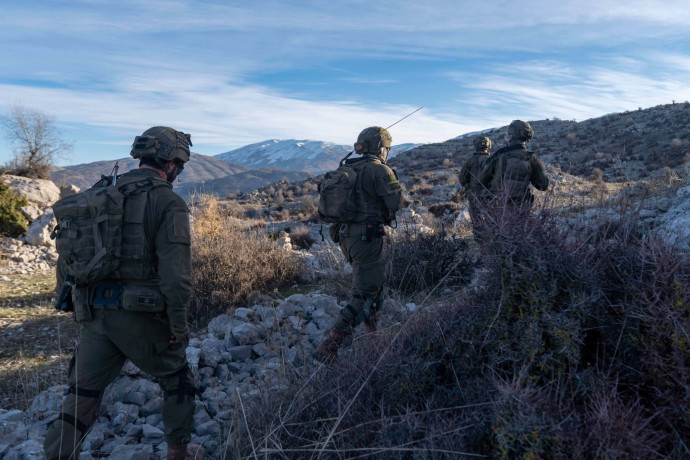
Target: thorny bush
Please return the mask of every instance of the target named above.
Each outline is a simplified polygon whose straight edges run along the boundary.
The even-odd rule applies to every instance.
[[[601,225],[578,226],[543,209],[537,216],[494,214],[483,244],[482,267],[471,287],[456,292],[454,301],[435,304],[411,314],[400,323],[382,324],[379,333],[357,336],[336,363],[314,369],[306,365],[294,368],[278,391],[266,392],[248,414],[246,424],[235,434],[238,455],[273,454],[282,458],[325,457],[443,458],[480,455],[492,458],[687,458],[690,454],[690,264],[686,255],[648,234],[639,234],[635,212],[620,215],[618,223],[604,238],[591,236],[590,229]]]

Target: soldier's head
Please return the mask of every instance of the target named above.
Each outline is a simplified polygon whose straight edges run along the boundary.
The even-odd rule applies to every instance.
[[[354,146],[356,153],[361,155],[366,154],[370,154],[378,156],[385,162],[389,153],[392,141],[392,138],[389,132],[384,128],[375,126],[364,129],[359,135]]]
[[[190,135],[170,128],[157,126],[150,128],[143,132],[141,136],[136,136],[134,140],[130,154],[134,159],[140,159],[140,166],[149,166],[160,170],[165,174],[167,181],[172,182],[182,172],[185,163],[189,161],[191,153],[190,148],[192,144]]]
[[[518,143],[523,143],[529,141],[533,137],[534,133],[533,129],[529,123],[521,120],[515,120],[508,126],[509,144]]]
[[[481,135],[473,138],[473,144],[475,148],[476,152],[485,153],[490,150],[492,144],[490,139],[487,136]]]

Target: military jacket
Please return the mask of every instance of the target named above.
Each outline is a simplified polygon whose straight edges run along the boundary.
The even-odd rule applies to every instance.
[[[478,182],[495,194],[506,193],[511,199],[521,200],[532,196],[528,186],[532,184],[536,189],[544,191],[548,188],[549,182],[543,162],[537,158],[535,154],[526,148],[524,144],[520,143],[504,147],[495,152],[487,161],[478,178]]]
[[[360,158],[348,160],[348,164],[356,170],[358,175],[355,193],[356,213],[353,222],[358,223],[373,221],[383,223],[388,223],[394,213],[401,209],[403,202],[403,190],[393,170],[384,163],[379,157],[372,155],[364,155]]]
[[[478,177],[489,157],[489,152],[477,152],[467,159],[462,168],[459,179],[461,185],[469,194],[478,195],[482,187],[478,180]]]

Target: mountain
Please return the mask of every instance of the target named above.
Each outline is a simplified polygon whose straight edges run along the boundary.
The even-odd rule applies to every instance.
[[[352,150],[352,146],[334,144],[329,142],[306,140],[284,140],[273,139],[253,144],[214,156],[217,158],[231,163],[240,164],[252,168],[270,167],[293,171],[301,171],[315,173],[321,173],[334,169],[338,166],[338,162]],[[390,157],[415,147],[420,144],[403,144],[392,147]]]
[[[175,182],[175,191],[184,196],[199,192],[213,193],[223,195],[239,191],[247,192],[277,181],[285,177],[289,180],[298,180],[303,179],[307,176],[306,172],[287,171],[271,168],[250,169],[246,166],[229,163],[213,157],[193,153],[190,162],[186,164],[183,172],[180,176],[180,182]],[[59,186],[75,185],[83,189],[93,185],[101,176],[110,174],[116,161],[118,162],[120,174],[138,167],[138,160],[130,158],[123,158],[118,160],[105,161],[55,168],[51,174],[51,179]]]
[[[58,186],[74,184],[82,189],[89,187],[104,175],[110,174],[116,161],[118,162],[120,174],[138,167],[139,160],[131,158],[123,158],[117,160],[107,161],[100,161],[91,163],[68,166],[61,168],[55,168],[51,174],[51,178]],[[247,167],[226,162],[204,155],[193,153],[190,162],[186,164],[183,172],[180,177],[182,183],[202,183],[206,181],[228,176],[247,171]]]

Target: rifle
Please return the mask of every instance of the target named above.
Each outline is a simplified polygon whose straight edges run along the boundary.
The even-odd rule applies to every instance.
[[[106,187],[112,185],[116,185],[117,179],[117,174],[119,170],[119,161],[116,162],[109,176],[101,175],[101,178],[92,187]]]

